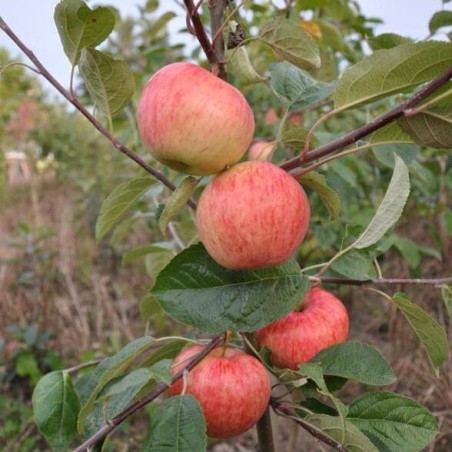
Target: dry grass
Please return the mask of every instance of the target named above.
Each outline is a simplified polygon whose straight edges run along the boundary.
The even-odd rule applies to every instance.
[[[6,325],[38,323],[43,330],[54,331],[56,339],[51,346],[70,364],[77,363],[85,352],[93,351],[103,356],[115,347],[111,344],[127,341],[144,333],[144,326],[139,318],[138,303],[149,284],[149,279],[139,268],[122,268],[118,263],[118,256],[106,246],[98,247],[89,232],[89,223],[92,219],[87,218],[70,187],[59,187],[54,181],[22,187],[9,194],[9,200],[0,212],[0,259],[12,261],[0,267],[0,335]],[[438,418],[441,426],[441,433],[428,450],[441,451],[451,450],[452,444],[452,357],[442,369],[440,379],[433,376],[426,357],[405,320],[392,306],[374,294],[359,288],[344,291],[343,298],[350,311],[352,328],[351,337],[377,346],[391,363],[399,378],[398,383],[389,389],[410,396],[429,407]],[[451,324],[439,298],[439,292],[429,287],[391,287],[391,291],[406,291],[412,298],[435,316],[448,330],[451,338]],[[278,421],[277,435],[281,441],[281,451],[316,451],[318,446],[302,431],[295,436],[292,425]],[[424,275],[432,277],[452,274],[451,257],[452,246],[449,242],[442,263],[432,259],[424,260]],[[385,273],[394,277],[409,277],[409,270],[396,255],[390,255],[385,264]],[[253,450],[253,434],[244,436],[235,446],[222,442],[213,447],[216,452]],[[21,222],[29,224],[33,232],[19,248],[10,246],[18,239],[18,226]],[[362,386],[350,382],[343,389],[343,398],[350,400],[363,390]],[[33,270],[36,275],[30,284],[20,284],[18,280],[23,272]],[[409,235],[415,240],[424,233],[424,225],[419,221],[417,230],[410,230]],[[43,227],[54,233],[40,243],[34,243]],[[51,254],[41,260],[39,246]],[[137,242],[146,240],[144,236],[134,238]]]

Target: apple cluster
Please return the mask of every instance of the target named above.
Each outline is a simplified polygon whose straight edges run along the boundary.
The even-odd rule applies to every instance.
[[[267,160],[274,150],[274,144],[258,142],[251,146],[255,127],[253,112],[243,95],[235,88],[203,68],[190,63],[182,62],[167,65],[152,76],[144,88],[138,106],[138,125],[141,137],[155,159],[172,168],[190,175],[215,175],[201,194],[196,214],[196,220],[199,236],[207,251],[217,263],[231,270],[251,270],[282,264],[292,256],[305,237],[310,222],[310,204],[302,187],[292,176]],[[240,350],[224,345],[213,350],[182,380],[177,381],[168,390],[169,395],[179,394],[183,391],[197,398],[203,411],[209,436],[220,438],[235,436],[247,430],[259,420],[268,405],[271,394],[270,378],[263,364],[256,358]],[[302,302],[297,310],[257,331],[255,336],[259,346],[270,349],[273,366],[296,370],[299,364],[310,360],[321,350],[346,340],[349,326],[348,314],[341,301],[332,294],[320,288],[312,288]],[[201,350],[203,346],[195,345],[182,351],[174,361],[172,368],[173,374],[183,368],[187,361]],[[239,161],[249,148],[249,161]]]

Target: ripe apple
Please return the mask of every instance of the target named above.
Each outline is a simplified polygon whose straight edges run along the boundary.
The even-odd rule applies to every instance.
[[[321,350],[342,342],[347,339],[349,328],[349,320],[347,311],[342,302],[331,293],[320,288],[312,288],[302,302],[298,311],[295,311],[257,331],[256,336],[258,342],[261,347],[267,347],[271,352],[271,358],[274,365],[283,368],[297,369],[299,364],[310,361]]]
[[[141,137],[155,159],[177,170],[194,175],[205,175],[217,173],[240,159],[248,148],[252,139],[255,125],[253,113],[245,98],[236,88],[204,69],[191,63],[181,62],[167,65],[155,73],[144,87],[138,106],[138,125]]]
[[[200,238],[211,257],[222,266],[231,269],[254,269],[268,267],[283,263],[289,259],[306,234],[310,219],[310,205],[304,190],[293,177],[278,167],[268,162],[258,161],[247,161],[236,165],[216,176],[205,189],[201,195],[197,210],[197,225]]]
[[[271,391],[270,377],[258,359],[240,350],[227,347],[218,347],[210,352],[186,377],[186,393],[196,397],[202,409],[206,423],[208,436],[219,438],[223,438],[235,436],[247,430],[255,424],[263,414],[269,402]],[[199,345],[194,345],[184,350],[175,358],[171,372],[174,374],[186,365],[190,358],[199,353],[204,347]],[[182,392],[184,384],[181,378],[168,389],[168,395],[176,395]]]
[[[259,160],[264,161],[269,159],[272,153],[275,148],[275,142],[269,142],[265,140],[260,140],[253,143],[250,147],[248,154],[248,160]]]

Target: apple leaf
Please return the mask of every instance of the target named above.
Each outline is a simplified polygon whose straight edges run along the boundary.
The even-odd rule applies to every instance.
[[[148,322],[153,316],[161,311],[160,307],[156,301],[155,298],[148,294],[140,300],[139,305],[139,310],[141,319],[145,322]]]
[[[264,24],[258,37],[259,40],[271,47],[276,54],[283,59],[301,68],[319,68],[321,63],[318,46],[308,33],[306,32],[294,22],[288,19],[274,18],[268,21]]]
[[[265,77],[261,76],[256,70],[250,61],[248,53],[245,46],[242,46],[234,49],[227,50],[226,55],[228,62],[228,71],[235,75],[242,81],[246,83],[251,83],[260,82],[266,80]]]
[[[381,450],[392,452],[398,452],[402,450],[407,452],[423,450],[434,438],[437,433],[437,421],[427,409],[412,399],[397,394],[386,392],[368,393],[357,398],[349,405],[348,420],[357,427]]]
[[[244,332],[252,332],[284,316],[297,306],[305,295],[309,287],[309,279],[302,274],[297,263],[293,259],[276,267],[251,271],[229,270],[214,262],[200,242],[184,250],[169,263],[159,274],[151,292],[165,312],[176,320],[205,332],[218,333],[228,330]]]
[[[335,93],[335,107],[341,110],[372,102],[380,98],[394,94],[404,92],[435,77],[452,65],[452,43],[429,41],[425,42],[402,44],[390,49],[379,50],[347,69],[338,81]]]
[[[441,286],[441,297],[447,312],[449,319],[452,319],[452,286],[448,285],[445,285]]]
[[[96,240],[101,240],[119,220],[128,209],[155,183],[153,179],[148,177],[144,178],[139,178],[123,183],[116,187],[103,203],[96,224],[96,233],[95,231]]]
[[[174,396],[163,401],[157,412],[157,415],[151,417],[150,432],[142,450],[145,452],[149,451],[156,452],[172,451],[183,452],[200,452],[206,450],[206,427],[202,411],[196,399],[190,395]]]
[[[158,222],[160,231],[165,237],[167,225],[170,221],[179,211],[183,207],[184,207],[192,195],[199,181],[199,180],[191,176],[187,176],[171,195],[164,207],[159,217]]]
[[[303,418],[303,420],[343,446],[343,450],[354,452],[378,452],[378,450],[358,428],[350,422],[346,421],[344,422],[340,417],[323,414],[311,414]]]
[[[317,354],[311,361],[313,363],[319,363],[323,370],[323,375],[330,375],[350,379],[361,382],[368,385],[387,385],[395,382],[396,378],[387,361],[376,349],[366,344],[351,341],[333,346],[326,349]]]
[[[135,260],[150,254],[159,254],[161,253],[168,254],[168,259],[165,264],[160,268],[163,268],[170,259],[176,255],[176,253],[172,244],[165,242],[157,242],[152,245],[144,245],[127,251],[123,254],[122,259],[122,264],[126,265]]]
[[[373,133],[369,141],[370,143],[375,145],[371,150],[378,161],[389,168],[393,168],[395,163],[395,155],[399,155],[407,166],[414,160],[420,151],[420,147],[414,143],[413,138],[400,127],[397,122],[394,121]]]
[[[77,417],[80,410],[80,399],[72,384],[70,376],[65,371],[54,371],[42,377],[35,388],[32,396],[34,420],[38,428],[54,450],[66,450],[77,431]]]
[[[184,339],[174,339],[164,345],[160,346],[153,354],[142,362],[142,367],[147,367],[151,366],[153,367],[159,363],[164,360],[170,359],[171,360],[176,357],[189,341]]]
[[[429,29],[431,34],[436,33],[440,28],[452,26],[452,11],[444,10],[443,11],[439,11],[434,14],[431,18],[429,22]]]
[[[85,436],[90,436],[107,424],[109,420],[113,418],[124,410],[131,404],[142,389],[151,381],[156,378],[152,370],[144,368],[138,368],[123,377],[112,381],[107,384],[99,394],[84,422],[84,432]]]
[[[397,46],[401,44],[405,44],[414,42],[410,38],[406,37],[393,33],[384,33],[377,36],[369,38],[368,42],[370,47],[374,51],[382,49],[389,49]]]
[[[349,252],[332,262],[330,268],[335,272],[347,278],[361,281],[374,280],[377,276],[372,259],[365,253],[354,250]]]
[[[96,398],[99,394],[110,381],[123,375],[138,358],[154,344],[153,338],[148,336],[134,340],[114,355],[105,359],[90,373],[83,386],[83,390],[80,394],[82,405],[78,419],[78,431],[83,433],[85,420],[89,413],[93,409]]]
[[[314,171],[310,171],[310,172],[299,177],[297,179],[302,185],[308,187],[318,194],[328,211],[331,220],[339,216],[341,208],[341,200],[337,192],[328,185],[326,178],[324,175]]]
[[[97,7],[92,10],[82,0],[63,0],[55,7],[54,18],[57,28],[64,50],[73,66],[77,63],[80,57],[81,50],[86,47],[95,47],[104,41],[114,29],[116,17],[112,9],[108,7]]]
[[[435,374],[439,376],[439,367],[446,361],[448,354],[448,342],[446,333],[443,327],[431,316],[420,307],[409,300],[405,294],[401,293],[396,293],[392,298],[393,302],[402,313],[411,326],[418,337],[426,351]]]
[[[271,84],[273,89],[286,103],[289,111],[297,110],[305,106],[317,103],[323,100],[333,93],[335,88],[335,82],[327,83],[315,80],[309,73],[287,62],[272,65],[270,70]]]
[[[128,65],[125,61],[115,59],[99,51],[88,48],[82,50],[79,65],[79,69],[89,94],[99,110],[110,120],[112,116],[121,111],[129,102],[134,94],[135,84],[133,76]]]
[[[301,127],[289,127],[282,132],[280,140],[281,144],[294,150],[300,152],[304,149],[304,147],[308,132],[305,128]],[[310,140],[310,149],[317,146],[318,142],[317,138],[313,135]]]
[[[352,247],[359,249],[366,248],[378,242],[391,227],[397,222],[401,215],[409,195],[410,191],[410,185],[408,168],[400,157],[395,156],[395,160],[394,171],[390,183],[383,199],[375,215],[360,237],[353,243]]]
[[[437,149],[448,149],[452,148],[452,110],[450,106],[452,105],[452,93],[448,98],[438,105],[434,105],[413,116],[405,116],[400,118],[398,122],[402,129],[412,137],[416,143],[426,147],[433,147]]]

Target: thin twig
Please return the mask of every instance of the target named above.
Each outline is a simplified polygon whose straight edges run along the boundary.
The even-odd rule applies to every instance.
[[[82,444],[76,448],[74,452],[84,452],[107,436],[112,431],[134,413],[151,402],[159,396],[172,384],[181,378],[185,372],[189,372],[191,370],[212,350],[224,341],[224,335],[214,337],[202,351],[197,354],[181,369],[174,375],[169,385],[163,382],[156,385],[152,391],[116,416],[112,419],[106,421],[106,425],[100,429]]]
[[[217,67],[219,62],[217,58],[214,50],[199,16],[196,10],[196,8],[192,0],[183,0],[192,23],[194,31],[201,46],[211,66]]]
[[[293,170],[305,163],[311,162],[329,154],[332,154],[354,143],[360,139],[383,127],[402,116],[404,112],[413,108],[446,83],[452,78],[452,65],[433,80],[426,84],[409,99],[367,124],[354,130],[343,136],[327,144],[310,151],[303,155],[295,157],[287,161],[280,165],[281,168],[287,171]]]
[[[452,277],[448,277],[427,279],[423,279],[417,278],[413,279],[391,278],[381,278],[373,280],[356,280],[343,278],[325,277],[312,277],[312,281],[320,281],[324,283],[347,285],[352,285],[359,286],[376,284],[379,285],[386,285],[384,284],[393,285],[430,285],[437,286],[452,283]]]
[[[221,31],[218,35],[218,32],[221,28],[223,24],[223,20],[224,12],[228,4],[228,0],[210,0],[208,1],[210,15],[211,33],[216,39],[212,38],[212,45],[217,61],[216,68],[214,65],[213,72],[218,74],[221,79],[226,80],[226,70],[224,60],[224,41]]]
[[[73,96],[52,76],[38,58],[34,54],[10,28],[0,15],[0,27],[33,63],[40,74],[52,85],[84,116],[88,119],[93,126],[113,144],[116,149],[131,159],[165,186],[174,191],[176,186],[162,174],[147,163],[140,157],[122,143],[105,127]],[[196,209],[196,205],[191,199],[187,203],[194,209]]]
[[[275,412],[276,413],[285,417],[287,417],[293,420],[317,439],[339,451],[346,452],[346,449],[342,445],[320,431],[310,424],[305,421],[301,418],[297,416],[295,412],[292,409],[273,398],[272,398],[270,403]]]

